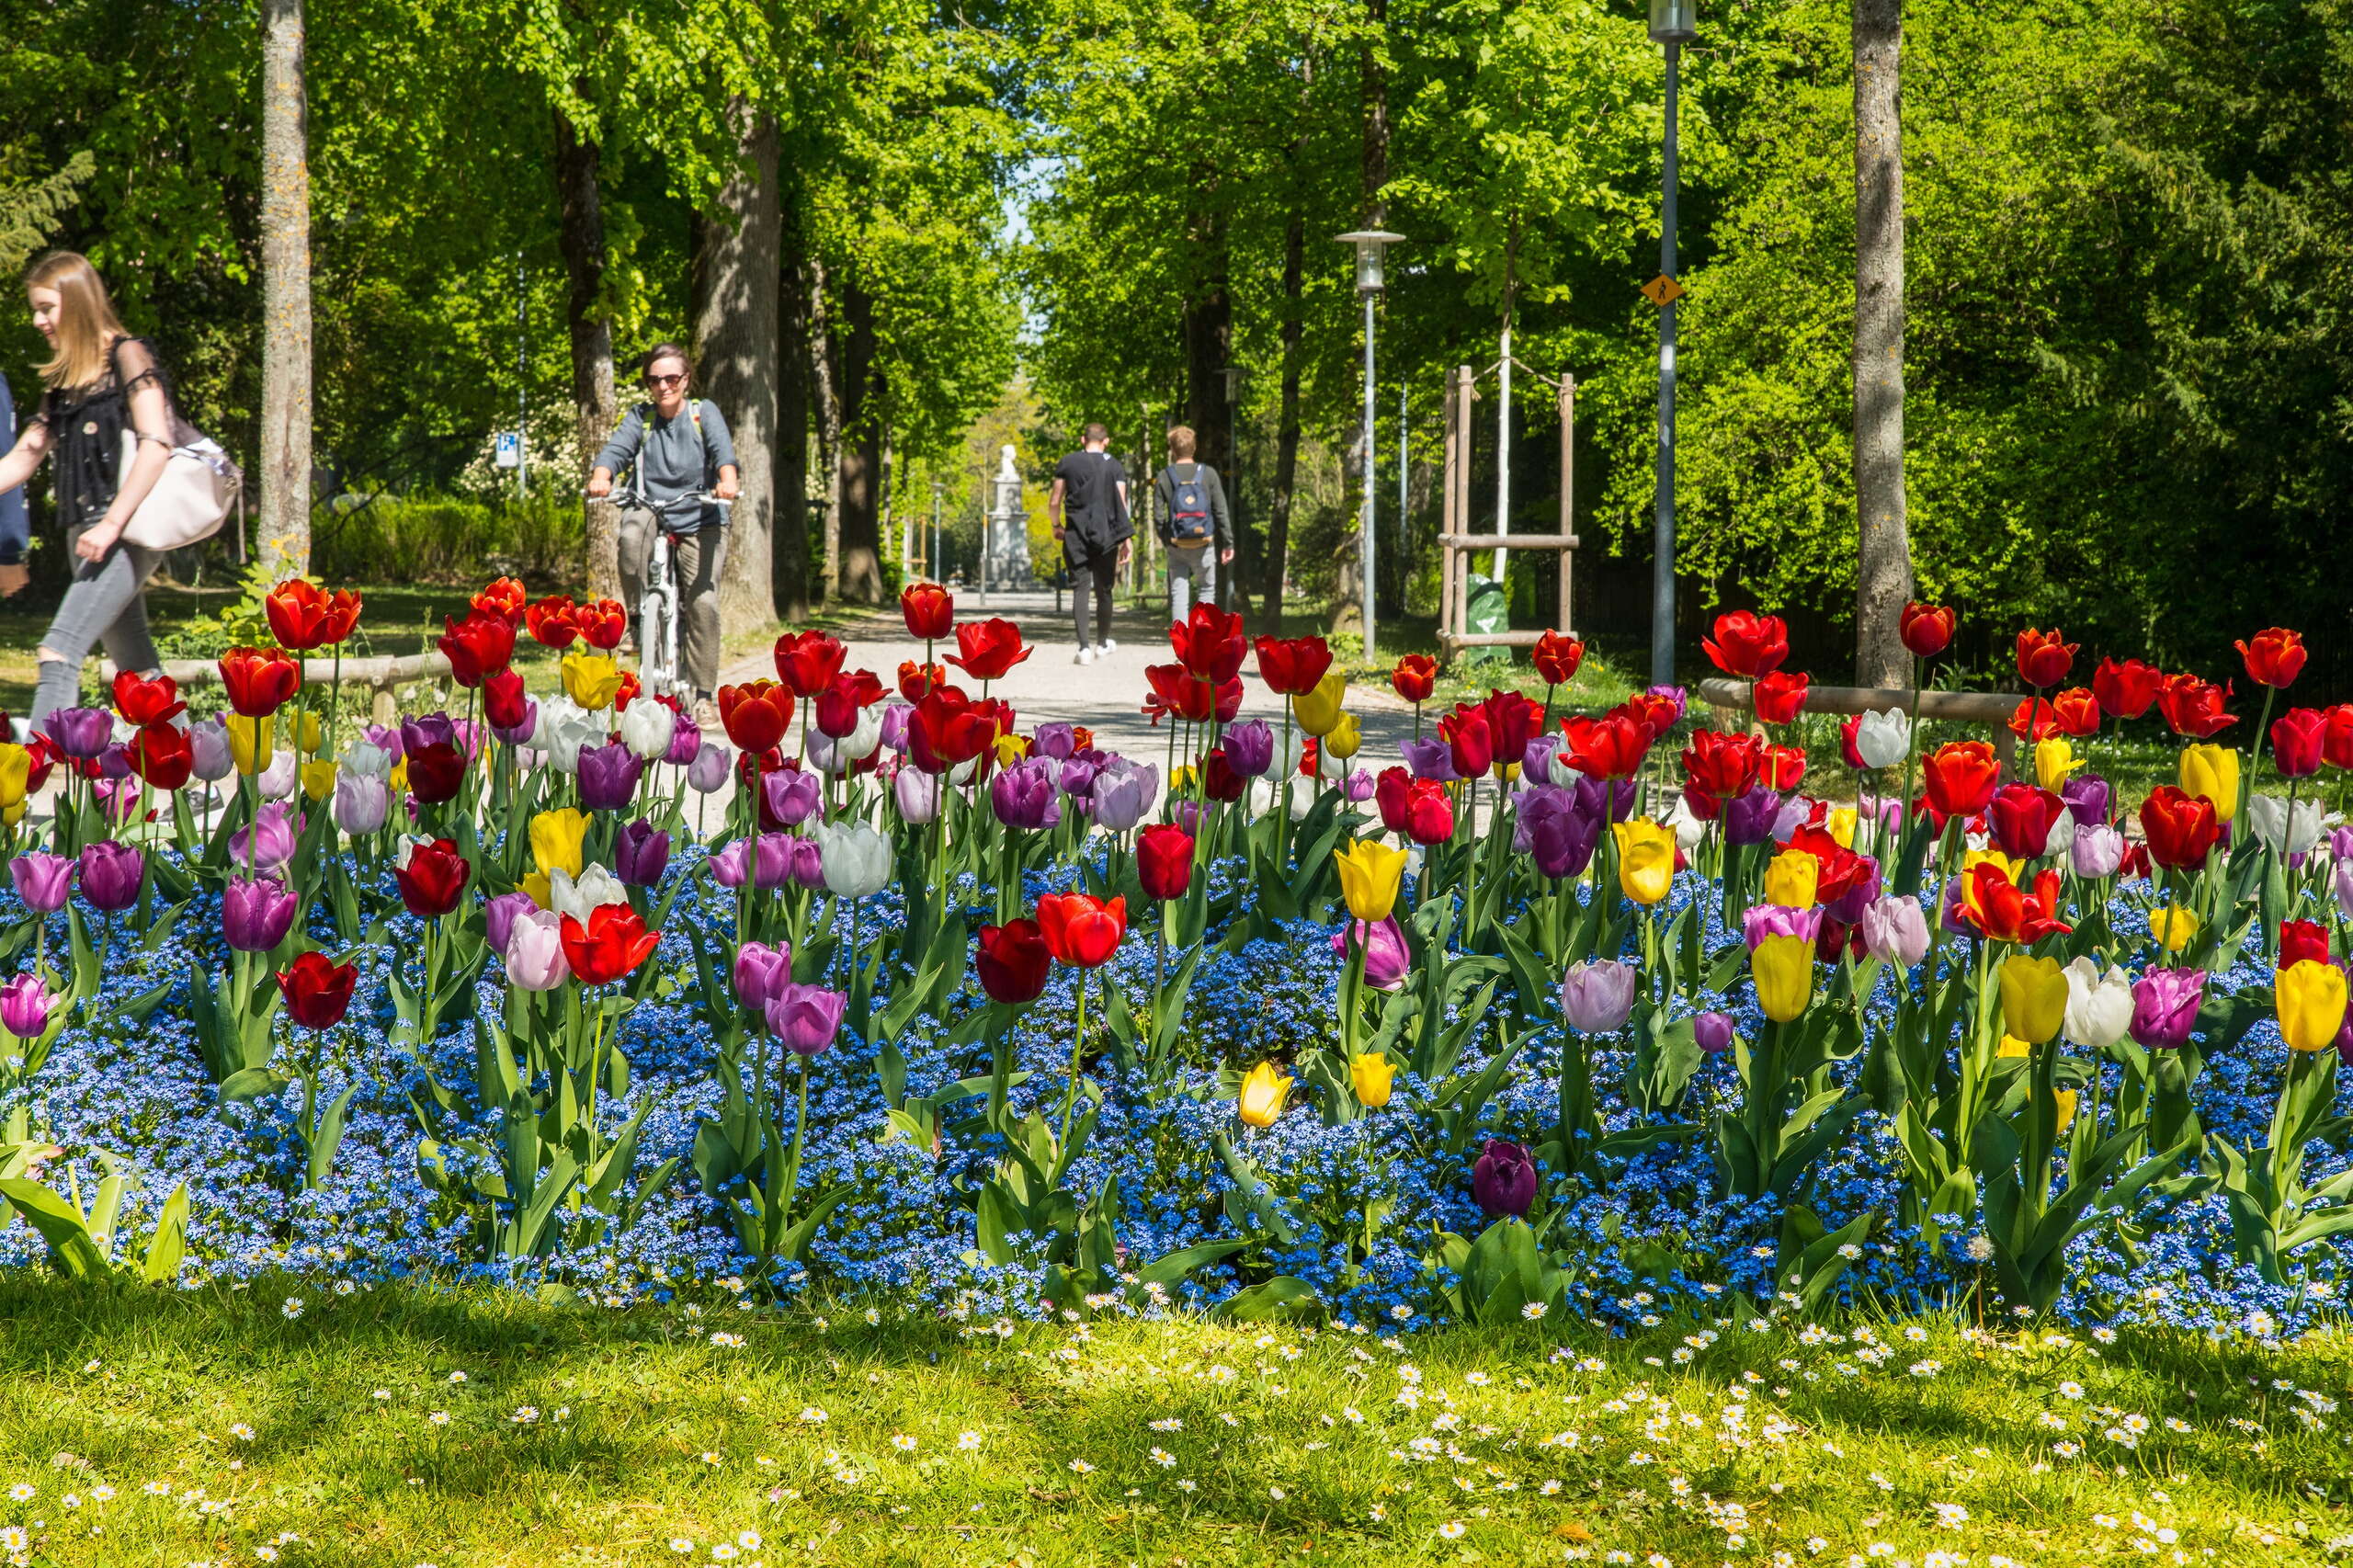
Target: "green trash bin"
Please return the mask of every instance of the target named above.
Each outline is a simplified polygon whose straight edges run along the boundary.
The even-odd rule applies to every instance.
[[[1467,597],[1467,631],[1472,634],[1500,633],[1508,630],[1509,596],[1504,584],[1475,572],[1469,575]],[[1467,665],[1508,664],[1510,657],[1509,650],[1496,646],[1478,646],[1462,650],[1458,661]]]

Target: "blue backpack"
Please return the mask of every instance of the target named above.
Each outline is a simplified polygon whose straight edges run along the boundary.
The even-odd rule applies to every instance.
[[[1170,523],[1172,543],[1188,550],[1207,545],[1215,533],[1201,465],[1197,462],[1188,465],[1192,471],[1190,477],[1178,479],[1171,467],[1172,498]]]

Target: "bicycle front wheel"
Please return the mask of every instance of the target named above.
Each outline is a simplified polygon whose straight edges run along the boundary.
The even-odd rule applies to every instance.
[[[639,678],[641,687],[647,694],[670,695],[676,684],[676,630],[675,607],[666,594],[646,593],[640,604],[638,631],[640,660]]]

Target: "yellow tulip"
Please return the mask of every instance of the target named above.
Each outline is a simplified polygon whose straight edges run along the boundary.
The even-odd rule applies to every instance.
[[[2032,1047],[2027,1041],[2006,1032],[2002,1035],[1997,1047],[1996,1058],[2026,1058],[2031,1056]]]
[[[12,743],[0,743],[0,808],[15,808],[22,805],[29,790],[30,754],[27,746]]]
[[[584,871],[584,839],[592,819],[574,807],[538,812],[529,822],[529,835],[534,860],[541,875],[550,877],[560,868],[576,881]]]
[[[1375,924],[1389,917],[1394,909],[1407,858],[1405,850],[1392,848],[1372,839],[1358,838],[1335,855],[1345,899],[1354,918]]]
[[[608,708],[617,699],[622,676],[614,658],[575,651],[563,656],[561,668],[562,681],[568,695],[580,707],[592,712]]]
[[[2054,957],[2031,957],[2019,953],[2004,960],[1999,975],[2005,1031],[2034,1046],[2054,1039],[2063,1020],[2070,992],[2065,971]]]
[[[1648,818],[1635,818],[1612,824],[1619,858],[1619,880],[1622,893],[1633,903],[1649,906],[1663,901],[1669,892],[1675,869],[1676,842],[1672,831]]]
[[[1346,761],[1358,754],[1362,743],[1360,722],[1355,715],[1343,713],[1336,723],[1320,738],[1320,749],[1334,757]]]
[[[1327,673],[1313,691],[1292,698],[1293,714],[1298,725],[1309,734],[1321,738],[1329,733],[1338,723],[1342,715],[1341,704],[1346,691],[1346,679],[1336,669]]]
[[[995,756],[998,767],[1010,767],[1028,756],[1031,748],[1031,738],[1012,733],[1000,733],[995,740]]]
[[[272,718],[255,719],[233,713],[226,716],[226,730],[235,770],[244,776],[254,776],[267,769],[274,757],[275,741],[275,725]]]
[[[2054,1131],[2063,1133],[2071,1123],[2077,1108],[2077,1094],[2075,1090],[2053,1088],[2052,1093],[2056,1113]]]
[[[1852,848],[1858,822],[1856,810],[1850,806],[1837,806],[1830,809],[1826,814],[1825,827],[1832,839],[1842,847]]]
[[[2167,952],[2179,952],[2193,939],[2200,929],[2200,922],[2194,911],[2177,905],[2168,905],[2153,911],[2150,919],[2152,934]]]
[[[1169,777],[1168,794],[1172,798],[1187,794],[1194,790],[1199,777],[1198,769],[1191,764],[1177,767]]]
[[[1390,1102],[1394,1068],[1384,1053],[1370,1052],[1355,1055],[1350,1064],[1351,1082],[1359,1102],[1368,1108],[1381,1108]]]
[[[2085,759],[2075,757],[2070,741],[2063,737],[2050,737],[2036,744],[2033,755],[2034,769],[2038,782],[2043,789],[2056,792],[2066,778],[2086,765]]]
[[[304,755],[315,755],[324,744],[324,727],[316,712],[303,710],[291,715],[296,749]]]
[[[2318,1051],[2332,1046],[2347,1012],[2347,988],[2346,972],[2334,964],[2306,958],[2279,971],[2276,981],[2276,1002],[2281,1037],[2291,1049],[2308,1052]]]
[[[394,761],[388,776],[388,784],[391,793],[396,801],[406,794],[408,775],[405,756]]]
[[[1269,1062],[1262,1062],[1244,1078],[1237,1103],[1237,1113],[1245,1124],[1262,1129],[1271,1126],[1284,1108],[1294,1079],[1282,1074]]]
[[[2180,787],[2187,794],[2206,799],[2213,805],[2218,821],[2228,822],[2234,819],[2238,806],[2240,781],[2240,762],[2237,751],[2208,742],[2186,746],[2180,754],[2179,771]]]
[[[24,819],[28,812],[28,805],[24,801],[21,800],[0,809],[0,824],[12,827],[16,825]]]
[[[524,892],[541,911],[552,909],[551,879],[546,872],[534,871],[525,875],[518,885],[520,891]]]
[[[1812,1002],[1814,976],[1814,949],[1813,941],[1791,934],[1765,937],[1750,953],[1752,971],[1760,1007],[1772,1021],[1786,1023],[1802,1017]]]
[[[303,794],[313,801],[324,801],[334,792],[339,766],[334,759],[314,759],[301,765],[300,777]]]
[[[1802,850],[1785,850],[1776,855],[1767,867],[1764,881],[1764,894],[1766,903],[1801,910],[1812,907],[1817,901],[1820,863],[1815,856]]]

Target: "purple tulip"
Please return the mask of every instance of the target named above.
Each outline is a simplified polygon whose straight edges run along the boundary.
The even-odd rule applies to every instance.
[[[1743,912],[1744,934],[1747,949],[1753,953],[1767,937],[1776,936],[1796,936],[1812,944],[1818,939],[1824,912],[1819,905],[1801,910],[1779,905],[1760,904],[1750,906]]]
[[[251,824],[233,832],[229,839],[230,861],[236,867],[275,871],[293,858],[300,830],[299,820],[290,803],[273,801],[262,804]]]
[[[789,945],[745,942],[738,950],[732,970],[733,989],[740,1005],[751,1013],[764,1017],[767,1006],[790,981],[791,963]]]
[[[97,762],[101,775],[106,780],[118,782],[131,776],[132,771],[128,747],[119,742],[109,741],[99,753]]]
[[[234,756],[222,722],[216,718],[197,722],[188,728],[193,775],[207,782],[216,782],[229,776],[234,770]]]
[[[1238,777],[1253,778],[1265,775],[1272,766],[1274,755],[1274,738],[1271,725],[1265,719],[1254,719],[1227,726],[1223,733],[1222,743],[1229,766]]]
[[[1590,861],[1599,838],[1603,818],[1603,793],[1598,789],[1592,792],[1552,786],[1539,786],[1521,793],[1514,827],[1514,848],[1532,855],[1540,873],[1551,880],[1581,875]]]
[[[707,795],[725,788],[733,772],[728,752],[715,742],[702,742],[688,771],[688,782],[697,792]]]
[[[1646,695],[1654,698],[1665,698],[1673,703],[1674,716],[1669,723],[1679,722],[1688,711],[1688,694],[1686,687],[1677,685],[1654,685],[1648,687]]]
[[[920,825],[931,824],[938,812],[940,789],[938,777],[910,766],[901,765],[892,779],[892,793],[902,819],[909,824]]]
[[[578,786],[581,807],[591,812],[625,809],[632,801],[645,764],[622,743],[611,742],[596,747],[583,746],[579,752]]]
[[[688,767],[698,759],[701,746],[701,729],[689,713],[680,711],[674,714],[672,742],[661,759],[673,767]]]
[[[404,755],[401,728],[371,724],[365,727],[364,737],[371,744],[383,751],[392,759],[398,760]]]
[[[1881,867],[1875,858],[1865,857],[1866,875],[1844,893],[1823,907],[1825,917],[1842,926],[1853,926],[1860,923],[1865,909],[1880,897],[1882,891],[1882,879]]]
[[[2079,827],[2109,824],[2113,794],[2109,781],[2096,773],[2083,772],[2063,780],[2058,792]]]
[[[622,827],[615,844],[615,869],[623,884],[651,888],[660,883],[670,858],[671,843],[668,832],[654,828],[647,819],[641,818]]]
[[[1413,777],[1444,782],[1460,782],[1461,777],[1452,765],[1450,748],[1445,740],[1435,735],[1404,741],[1400,746],[1405,767]]]
[[[884,706],[881,719],[880,731],[881,744],[895,752],[904,752],[906,748],[907,729],[914,708],[904,701],[892,700]]]
[[[1752,786],[1748,792],[1725,802],[1721,818],[1727,845],[1736,846],[1755,846],[1771,839],[1780,808],[1779,797],[1762,784]]]
[[[2150,969],[2132,984],[2133,1010],[2127,1030],[2133,1041],[2146,1048],[2177,1049],[2187,1044],[2203,1002],[2207,972],[2204,969]]]
[[[1190,798],[1181,798],[1171,802],[1169,820],[1198,836],[1200,830],[1203,814],[1200,801]]]
[[[1813,803],[1802,795],[1793,793],[1779,802],[1771,829],[1771,836],[1776,843],[1786,846],[1797,831],[1811,821]]]
[[[16,857],[10,863],[10,873],[19,897],[32,912],[43,915],[53,914],[63,908],[70,897],[74,863],[71,858],[43,851],[33,851]]]
[[[787,767],[767,774],[761,783],[768,812],[785,827],[798,827],[819,811],[821,805],[822,783],[818,774]]]
[[[80,854],[78,865],[83,895],[92,907],[109,914],[129,907],[136,899],[144,866],[141,852],[111,839],[86,845]]]
[[[0,1028],[19,1040],[34,1040],[45,1031],[51,1011],[60,998],[51,993],[36,973],[19,973],[0,986]]]
[[[2070,846],[2070,864],[2076,876],[2089,880],[2102,879],[2115,873],[2120,865],[2125,847],[2124,836],[2117,828],[2103,824],[2078,827]]]
[[[822,844],[814,838],[787,835],[784,840],[790,859],[790,876],[798,886],[813,891],[826,887]]]
[[[1907,896],[1880,898],[1864,909],[1860,922],[1866,950],[1875,959],[1908,969],[1921,961],[1930,944],[1924,914],[1917,899]]]
[[[1345,961],[1351,938],[1364,947],[1365,958],[1363,975],[1366,983],[1377,990],[1392,991],[1401,986],[1410,968],[1410,956],[1401,925],[1393,915],[1370,926],[1360,921],[1352,921],[1330,937],[1331,950]]]
[[[1597,1035],[1610,1034],[1623,1026],[1631,1013],[1638,977],[1633,966],[1620,960],[1586,960],[1570,966],[1563,979],[1563,1006],[1570,1027],[1582,1034]]]
[[[460,740],[455,722],[445,712],[438,711],[413,717],[403,717],[399,725],[400,745],[392,748],[397,756],[413,753],[433,744],[448,744],[457,748]]]
[[[753,853],[752,840],[738,837],[709,855],[706,862],[714,879],[721,886],[733,890],[741,888],[745,882]]]
[[[751,858],[752,878],[755,887],[762,891],[773,891],[780,888],[791,878],[793,870],[793,841],[789,835],[779,833],[767,833],[752,841]]]
[[[1014,829],[1036,830],[1058,825],[1063,818],[1057,796],[1059,768],[1044,758],[1026,759],[998,772],[990,784],[990,800],[998,821]]]
[[[142,786],[136,778],[103,778],[93,780],[93,788],[104,820],[118,826],[130,822],[139,815]]]
[[[510,746],[527,746],[537,735],[540,711],[538,699],[526,697],[524,706],[523,718],[517,725],[510,726],[491,725],[491,731],[497,740]]]
[[[222,931],[229,947],[240,951],[263,952],[275,949],[284,939],[291,926],[299,901],[294,893],[275,877],[267,875],[249,879],[231,879],[224,891],[222,907]]]
[[[2328,839],[2332,858],[2342,860],[2353,856],[2353,826],[2341,826],[2331,830]]]
[[[1372,799],[1377,791],[1377,781],[1369,768],[1358,767],[1349,774],[1343,787],[1345,797],[1351,804],[1360,804]]]
[[[1134,763],[1123,757],[1112,757],[1100,767],[1090,792],[1094,821],[1110,832],[1126,832],[1142,822],[1158,798],[1160,780],[1156,766]]]
[[[1970,936],[1978,934],[1966,918],[1963,893],[1964,877],[1955,875],[1946,880],[1940,892],[1939,926],[1947,935]]]
[[[1734,1023],[1730,1016],[1721,1012],[1711,1011],[1699,1014],[1693,1021],[1695,1041],[1703,1053],[1710,1055],[1721,1055],[1731,1049],[1734,1037]]]
[[[787,982],[766,1004],[764,1011],[768,1028],[791,1051],[806,1059],[827,1051],[838,1033],[847,998],[846,994],[818,986]]]
[[[1075,730],[1073,724],[1062,722],[1050,722],[1037,725],[1033,738],[1033,754],[1060,762],[1068,760],[1077,748]]]
[[[1061,763],[1057,779],[1058,786],[1063,794],[1083,799],[1089,797],[1104,765],[1091,756],[1074,756]]]
[[[52,710],[44,722],[44,732],[63,756],[81,761],[97,757],[112,737],[113,717],[108,710],[96,708],[64,708]]]
[[[503,955],[506,952],[514,921],[520,915],[538,907],[529,894],[518,891],[499,894],[488,900],[485,908],[485,938],[491,952]]]
[[[1488,1141],[1474,1165],[1472,1177],[1472,1195],[1483,1210],[1491,1217],[1524,1217],[1535,1199],[1539,1185],[1538,1173],[1523,1145],[1502,1141]]]
[[[1636,797],[1636,783],[1631,778],[1609,781],[1581,775],[1575,787],[1580,811],[1599,815],[1606,822],[1613,823],[1627,820],[1632,810]]]

